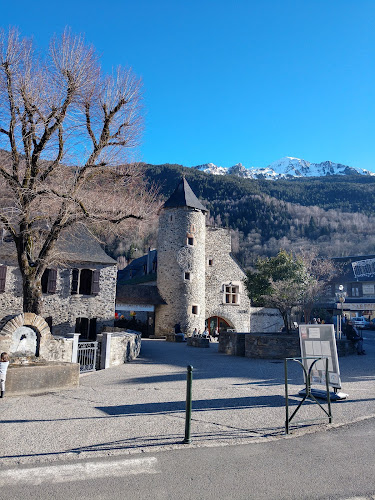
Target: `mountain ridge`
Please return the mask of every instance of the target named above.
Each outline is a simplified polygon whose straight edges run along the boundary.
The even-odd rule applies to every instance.
[[[241,162],[228,168],[209,163],[191,167],[192,169],[197,170],[214,175],[232,175],[243,178],[256,179],[276,180],[281,179],[311,177],[323,177],[333,175],[338,175],[342,176],[349,175],[362,175],[375,176],[375,173],[368,170],[353,167],[330,161],[325,161],[318,163],[309,162],[309,161],[293,157],[286,156],[272,163],[266,167],[252,167],[246,168]]]

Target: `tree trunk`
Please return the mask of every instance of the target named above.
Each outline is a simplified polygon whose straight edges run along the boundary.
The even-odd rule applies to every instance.
[[[42,297],[41,282],[32,276],[23,276],[23,312],[30,312],[39,315],[41,314],[42,306]]]
[[[305,306],[304,310],[304,314],[305,322],[306,324],[310,323],[310,319],[312,311],[312,307],[310,306]]]
[[[290,332],[290,328],[288,319],[288,313],[285,311],[280,311],[282,318],[284,322],[285,329],[285,333],[289,334]]]

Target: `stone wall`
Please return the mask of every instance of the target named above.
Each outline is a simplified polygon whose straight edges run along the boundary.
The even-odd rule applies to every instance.
[[[250,328],[250,302],[244,284],[245,273],[231,255],[231,238],[229,230],[225,229],[213,228],[207,227],[206,242],[206,308],[205,317],[218,316],[224,319],[238,332],[248,332]],[[239,304],[226,304],[224,301],[224,295],[223,286],[231,282],[239,286]]]
[[[284,325],[282,317],[280,313],[277,309],[261,307],[250,307],[250,332],[275,333],[280,332]]]
[[[244,333],[228,332],[220,333],[219,340],[218,352],[230,355],[241,356],[245,356],[245,336],[249,334]]]
[[[72,389],[78,387],[79,383],[79,364],[75,363],[47,363],[45,364],[39,363],[36,365],[10,365],[7,373],[6,388],[6,394],[11,395],[24,395],[35,394],[47,391],[53,391],[65,389]]]
[[[128,330],[128,331],[106,327],[105,333],[111,333],[110,343],[109,366],[118,366],[127,362],[131,361],[139,356],[141,348],[141,334],[142,333]],[[98,334],[98,341],[103,343],[103,334]],[[102,353],[104,348],[102,343]]]
[[[72,272],[70,268],[59,269],[57,274],[56,293],[52,294],[43,294],[42,317],[52,317],[53,325],[52,331],[54,335],[64,335],[75,330],[76,317],[97,318],[97,328],[99,332],[106,325],[113,325],[115,309],[115,302],[117,271],[117,266],[96,266],[95,268],[100,269],[100,280],[99,284],[100,290],[98,295],[71,295],[71,278]],[[0,296],[0,329],[10,317],[22,312],[22,279],[18,267],[7,266],[7,272],[5,290]],[[92,263],[75,267],[80,268],[94,269]]]
[[[227,332],[220,334],[219,343],[219,352],[230,355],[245,356],[250,358],[271,359],[283,359],[287,357],[301,357],[299,336],[294,334],[289,335],[281,334],[243,333]],[[351,342],[345,339],[336,340],[338,356],[341,357],[357,353],[355,345]]]
[[[236,333],[232,332],[228,332],[223,334],[221,333],[219,339],[219,352],[231,355],[244,356],[251,358],[276,359],[282,359],[286,357],[300,357],[300,351],[299,336],[278,334],[274,335],[270,334]]]
[[[245,336],[245,356],[251,358],[274,359],[283,359],[289,357],[301,357],[299,335],[290,335],[278,334],[274,335],[270,334],[262,334],[258,333],[256,334],[249,334]]]
[[[111,340],[111,345],[110,366],[117,366],[126,362],[128,362],[138,357],[140,352],[141,346],[141,334],[137,333],[131,333],[127,332],[122,334],[118,333],[113,334]]]
[[[203,211],[182,207],[177,208],[163,209],[159,219],[157,285],[161,295],[168,304],[158,307],[155,323],[155,335],[159,337],[174,331],[174,324],[179,323],[183,332],[191,332],[196,328],[203,331],[205,318],[205,240],[206,233],[205,218]],[[193,244],[189,244],[188,238],[192,238]],[[184,273],[189,273],[188,279]]]

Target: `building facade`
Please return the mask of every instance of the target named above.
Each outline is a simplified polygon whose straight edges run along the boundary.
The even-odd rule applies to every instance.
[[[86,231],[79,234],[64,234],[58,244],[64,265],[55,266],[47,269],[42,278],[42,290],[43,294],[42,315],[50,327],[53,335],[63,335],[74,332],[81,333],[81,338],[85,338],[95,340],[97,332],[101,331],[104,326],[113,326],[115,310],[117,263],[104,252],[97,241]],[[22,277],[16,261],[12,242],[3,241],[0,246],[0,330],[10,318],[21,313],[23,309]]]
[[[206,326],[212,332],[217,328],[221,331],[231,330],[241,332],[250,331],[250,303],[243,281],[246,275],[231,254],[231,237],[228,229],[206,227],[207,210],[196,197],[184,177],[160,211],[157,253],[152,251],[152,267],[145,264],[151,259],[143,256],[119,273],[116,309],[125,314],[128,306],[137,306],[127,292],[135,279],[140,287],[156,285],[158,294],[162,300],[153,304],[155,326],[154,333],[158,337],[170,334],[178,325],[188,336],[195,329],[203,331]],[[122,298],[126,295],[131,303],[127,305]]]
[[[339,271],[326,290],[324,301],[320,305],[328,310],[333,316],[340,315],[345,315],[348,319],[358,316],[364,316],[370,320],[375,318],[375,255],[367,256],[355,256],[332,259],[338,265]]]

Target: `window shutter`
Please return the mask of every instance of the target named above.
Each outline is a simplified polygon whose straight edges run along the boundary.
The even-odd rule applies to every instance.
[[[94,295],[98,295],[100,290],[99,284],[100,276],[100,271],[101,270],[97,269],[93,271],[92,276],[92,281],[91,294]]]
[[[76,318],[75,329],[75,333],[81,333],[81,318],[79,317]]]
[[[47,293],[53,294],[56,293],[57,272],[57,270],[55,269],[50,269],[49,272],[48,276]]]
[[[0,266],[0,292],[4,292],[5,290],[6,276],[7,270],[7,266]]]
[[[72,279],[71,290],[71,294],[77,294],[78,292],[79,273],[79,270],[75,268],[73,269],[72,270]]]

